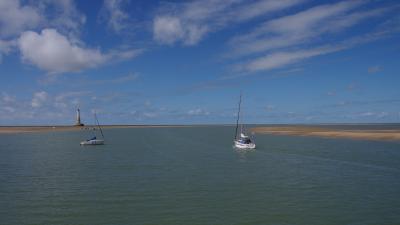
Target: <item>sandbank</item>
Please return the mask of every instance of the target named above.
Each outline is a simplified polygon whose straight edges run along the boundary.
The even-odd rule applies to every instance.
[[[351,139],[372,140],[385,140],[400,141],[400,129],[371,129],[365,130],[343,129],[325,127],[305,126],[284,126],[270,127],[266,126],[264,127],[257,127],[250,129],[254,132],[260,134],[286,135],[305,136],[311,136],[331,138],[347,138]]]

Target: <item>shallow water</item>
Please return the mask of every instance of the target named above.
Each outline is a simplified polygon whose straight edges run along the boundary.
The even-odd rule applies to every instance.
[[[81,147],[78,143],[89,135],[83,132],[67,132],[0,135],[0,224],[50,224],[96,224],[100,225],[121,224],[301,224],[307,225],[320,224],[400,224],[400,142],[367,141],[308,137],[258,135],[255,139],[258,149],[250,152],[237,152],[232,147],[233,128],[228,126],[212,126],[208,127],[105,129],[106,145]]]

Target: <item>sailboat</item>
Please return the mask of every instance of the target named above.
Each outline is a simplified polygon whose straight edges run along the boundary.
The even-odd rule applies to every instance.
[[[240,118],[241,103],[242,99],[242,94],[240,94],[239,105],[238,109],[236,125],[235,132],[234,143],[234,147],[241,149],[255,149],[256,147],[255,143],[254,143],[248,135],[246,135],[242,123],[240,125],[240,135],[238,135],[238,130]]]
[[[104,145],[104,136],[98,120],[95,112],[94,114],[95,120],[100,131],[101,135],[103,139],[97,139],[96,135],[95,135],[91,138],[81,142],[80,145]]]

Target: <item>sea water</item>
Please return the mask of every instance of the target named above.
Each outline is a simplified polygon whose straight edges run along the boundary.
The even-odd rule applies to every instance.
[[[104,129],[106,146],[80,146],[79,142],[91,136],[84,132],[59,132],[0,135],[0,225],[10,225],[39,224],[43,225],[66,224],[98,225],[127,224],[276,224],[280,225],[299,224],[309,225],[352,224],[356,225],[379,224],[400,224],[400,142],[391,142],[287,136],[256,135],[257,150],[253,151],[238,151],[232,148],[234,127],[230,126],[200,126],[196,127]]]

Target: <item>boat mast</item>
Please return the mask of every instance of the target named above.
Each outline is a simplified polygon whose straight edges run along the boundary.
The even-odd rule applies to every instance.
[[[239,122],[240,113],[241,105],[242,93],[240,93],[239,105],[238,109],[237,118],[235,132],[235,141],[237,138],[237,134]]]
[[[104,139],[104,136],[101,128],[99,124],[99,121],[98,121],[96,113],[94,113],[95,119],[99,128],[103,139]]]

